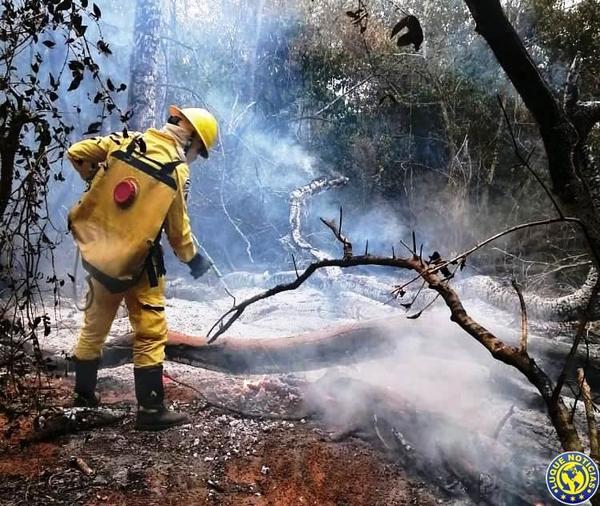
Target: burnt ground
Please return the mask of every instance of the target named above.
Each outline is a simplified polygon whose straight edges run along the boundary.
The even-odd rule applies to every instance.
[[[32,420],[25,417],[11,423],[5,418],[0,421],[4,436],[0,445],[0,504],[13,505],[79,504],[84,505],[173,505],[202,504],[239,505],[428,505],[448,503],[447,499],[432,487],[414,478],[367,442],[351,437],[335,442],[328,436],[336,427],[324,427],[317,421],[301,417],[299,382],[292,376],[263,379],[230,377],[207,372],[193,384],[198,391],[167,379],[167,398],[191,417],[188,425],[156,433],[138,432],[133,429],[134,396],[131,382],[109,377],[102,377],[99,388],[104,403],[118,410],[129,411],[122,420],[114,424],[32,442]],[[69,405],[73,378],[55,378],[51,382],[57,407]],[[206,405],[199,392],[212,400],[249,412],[282,417],[292,413],[291,420],[254,418]],[[85,464],[92,473],[86,474]]]

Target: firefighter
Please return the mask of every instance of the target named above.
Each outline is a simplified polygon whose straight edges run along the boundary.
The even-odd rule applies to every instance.
[[[152,128],[143,133],[125,132],[80,141],[71,146],[66,155],[81,176],[91,186],[69,213],[69,226],[80,251],[83,265],[89,273],[90,287],[83,325],[72,357],[75,370],[74,405],[91,407],[99,404],[99,398],[96,393],[97,374],[103,345],[120,304],[125,301],[134,333],[133,350],[135,389],[138,406],[135,427],[139,430],[160,430],[187,422],[187,416],[167,410],[164,405],[163,372],[164,349],[167,338],[167,325],[165,317],[165,272],[159,235],[164,232],[178,259],[189,266],[191,275],[196,279],[208,271],[211,265],[198,251],[191,229],[186,202],[189,185],[189,166],[199,155],[206,158],[217,137],[218,126],[215,117],[205,109],[170,107],[170,118],[161,130]]]

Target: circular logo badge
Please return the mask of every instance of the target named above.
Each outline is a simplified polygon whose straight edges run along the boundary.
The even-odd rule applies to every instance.
[[[548,467],[546,474],[546,483],[548,488],[554,499],[564,504],[576,505],[583,503],[591,498],[597,491],[599,484],[599,472],[598,467],[594,461],[588,456],[579,452],[570,451],[562,453],[553,459]]]

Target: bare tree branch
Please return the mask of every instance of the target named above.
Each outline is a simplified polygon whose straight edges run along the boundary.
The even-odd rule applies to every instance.
[[[561,209],[556,200],[546,185],[529,163],[529,157],[524,157],[519,146],[511,123],[504,105],[499,95],[498,94],[497,98],[507,125],[509,130],[515,153],[522,165],[527,168],[528,172],[533,175],[548,197],[555,209],[559,217],[564,218],[564,214]]]
[[[600,458],[600,444],[598,434],[598,429],[595,418],[593,400],[592,402],[591,390],[586,380],[583,368],[578,368],[577,373],[578,383],[581,390],[585,408],[588,427],[588,432],[590,447],[590,455],[592,459],[597,460]]]
[[[520,304],[521,312],[521,330],[519,351],[523,353],[527,353],[528,329],[528,325],[527,312],[525,303],[521,289],[518,283],[514,280],[512,280],[512,285],[516,292],[518,296]]]
[[[590,320],[590,316],[593,306],[597,303],[600,290],[600,277],[596,282],[592,290],[586,309],[582,318],[580,319],[574,340],[570,351],[566,359],[562,370],[558,378],[557,383],[552,394],[552,401],[556,402],[559,398],[568,373],[572,366],[579,345],[586,331],[586,327]]]
[[[572,113],[578,101],[578,88],[577,83],[579,76],[582,61],[580,53],[578,53],[573,60],[569,69],[563,95],[563,107],[568,114]]]
[[[476,244],[476,245],[451,259],[439,264],[436,264],[435,268],[431,268],[431,272],[436,272],[447,266],[458,262],[466,258],[473,253],[484,246],[506,235],[522,229],[546,225],[563,222],[575,223],[579,225],[582,224],[578,218],[568,217],[560,217],[558,218],[554,218],[529,222],[513,226],[506,229]]]
[[[338,241],[342,243],[343,247],[343,258],[349,258],[353,256],[352,244],[350,242],[346,237],[342,235],[341,230],[343,216],[342,212],[342,208],[340,208],[340,223],[339,228],[336,224],[334,220],[328,220],[321,218],[320,219],[333,233],[335,237]]]

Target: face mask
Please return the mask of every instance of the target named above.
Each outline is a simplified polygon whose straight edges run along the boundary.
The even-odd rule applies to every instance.
[[[186,157],[186,162],[189,164],[196,160],[200,151],[201,145],[199,140],[195,136],[191,136],[185,146],[184,150]]]

